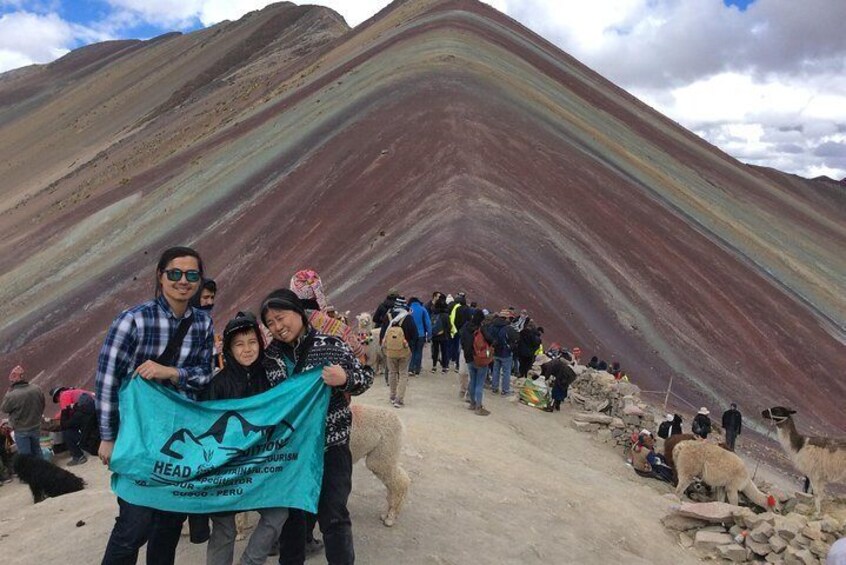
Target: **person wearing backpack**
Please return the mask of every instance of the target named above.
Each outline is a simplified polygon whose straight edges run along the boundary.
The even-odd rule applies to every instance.
[[[407,385],[409,361],[411,356],[411,345],[418,338],[416,325],[406,306],[406,300],[402,297],[397,297],[393,308],[387,317],[388,323],[382,327],[380,334],[380,340],[387,362],[389,374],[390,401],[396,409],[403,407]]]
[[[513,355],[519,335],[516,329],[511,326],[513,319],[513,314],[509,309],[504,309],[494,318],[484,332],[488,342],[493,345],[495,358],[493,364],[491,393],[500,393],[504,396],[512,394],[510,387],[511,372],[513,361]]]
[[[447,373],[449,361],[448,356],[449,324],[448,309],[444,295],[440,295],[432,306],[431,325],[432,332],[431,336],[432,366],[432,373],[436,372],[439,358],[443,373]]]
[[[460,343],[465,359],[465,366],[469,375],[469,382],[467,391],[470,401],[469,409],[474,411],[477,415],[486,416],[491,413],[484,407],[482,401],[485,380],[489,366],[493,363],[494,357],[493,348],[485,338],[481,328],[484,314],[481,310],[476,310],[469,321],[462,328],[460,334]]]

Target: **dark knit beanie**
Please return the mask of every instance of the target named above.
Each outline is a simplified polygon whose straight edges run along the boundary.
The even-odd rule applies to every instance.
[[[268,310],[272,309],[277,310],[290,310],[298,313],[302,317],[304,325],[308,327],[308,319],[305,313],[305,309],[301,300],[294,292],[289,289],[278,289],[269,294],[262,303],[260,310],[261,321],[266,325],[266,317]]]

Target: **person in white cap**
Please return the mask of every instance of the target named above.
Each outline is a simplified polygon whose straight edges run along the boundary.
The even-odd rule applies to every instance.
[[[665,439],[669,438],[671,434],[671,429],[674,418],[673,414],[667,413],[665,419],[659,426],[657,434],[659,438]]]
[[[710,411],[705,407],[701,407],[697,414],[694,418],[692,424],[692,433],[704,439],[712,432],[712,425],[709,417]]]

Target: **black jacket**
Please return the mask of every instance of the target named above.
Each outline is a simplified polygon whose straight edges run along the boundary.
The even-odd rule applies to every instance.
[[[703,438],[707,438],[707,437],[711,432],[711,422],[710,418],[706,415],[702,414],[697,414],[694,418],[692,425],[692,430],[694,434],[698,435]]]
[[[270,389],[270,385],[264,368],[262,356],[250,367],[244,367],[238,364],[230,355],[226,355],[224,366],[214,377],[203,393],[201,400],[219,400],[243,398],[259,394]]]
[[[735,409],[729,409],[722,415],[722,426],[726,432],[733,431],[737,435],[741,435],[742,423],[742,417],[740,412]]]
[[[80,431],[79,447],[93,456],[98,454],[100,439],[99,425],[96,412],[96,404],[94,398],[87,394],[81,394],[74,405],[63,410],[60,416],[60,426],[62,430],[69,429],[76,429]]]
[[[460,344],[465,358],[465,362],[469,364],[474,362],[474,345],[475,331],[480,328],[478,325],[474,325],[468,322],[461,329],[459,335]]]
[[[433,332],[432,339],[434,341],[444,341],[450,338],[450,329],[449,310],[444,300],[442,300],[434,304],[433,310],[430,314],[432,331]],[[435,321],[436,318],[440,318],[443,330],[442,334],[438,336],[434,335]]]
[[[576,380],[577,376],[571,366],[561,359],[554,359],[541,365],[541,375],[545,377],[553,376],[555,379],[552,388],[560,391],[566,391],[571,384]]]
[[[518,356],[526,358],[533,358],[535,354],[542,342],[542,338],[540,333],[536,327],[532,327],[526,326],[520,333],[520,337],[518,347]]]
[[[372,320],[374,324],[374,327],[380,327],[386,324],[391,320],[387,317],[395,302],[395,298],[391,297],[388,297],[379,305],[373,315]]]
[[[411,345],[418,337],[417,328],[412,316],[409,312],[403,319],[400,324],[402,330],[406,341]],[[385,321],[380,330],[380,343],[383,343],[390,322],[394,317],[387,315]]]
[[[677,414],[674,414],[674,418],[672,422],[671,431],[670,435],[676,435],[684,433],[682,429],[683,420],[681,416]]]

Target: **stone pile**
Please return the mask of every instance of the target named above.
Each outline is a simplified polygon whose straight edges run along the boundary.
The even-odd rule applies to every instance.
[[[643,429],[655,430],[656,415],[650,407],[640,399],[640,388],[631,383],[615,380],[613,376],[605,372],[582,368],[582,372],[569,388],[568,401],[580,411],[573,414],[572,425],[576,430],[596,434],[601,441],[627,447],[631,445],[631,436],[638,433]]]
[[[744,563],[783,563],[787,565],[825,565],[825,559],[831,545],[839,538],[846,536],[846,524],[828,515],[815,519],[811,512],[807,514],[793,511],[782,514],[767,512],[757,514],[748,508],[717,502],[702,503],[682,503],[661,520],[666,528],[676,533],[682,547],[693,548],[702,558],[719,559],[725,562]]]

